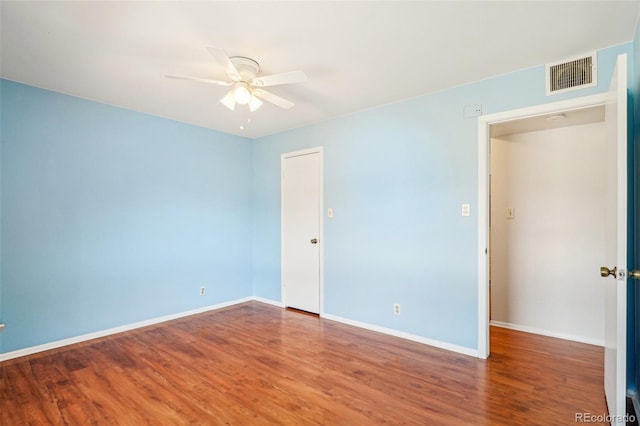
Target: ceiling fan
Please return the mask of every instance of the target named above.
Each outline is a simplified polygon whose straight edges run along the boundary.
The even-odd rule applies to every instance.
[[[212,47],[207,47],[208,51],[218,63],[222,65],[230,81],[223,81],[196,77],[177,75],[165,75],[165,77],[177,79],[190,80],[223,86],[233,86],[220,101],[224,105],[231,110],[235,109],[236,104],[247,105],[252,112],[256,110],[263,104],[263,100],[285,109],[289,109],[294,106],[294,103],[261,88],[272,86],[304,82],[307,78],[306,74],[299,70],[258,77],[259,63],[250,58],[238,56],[229,57],[223,49]]]

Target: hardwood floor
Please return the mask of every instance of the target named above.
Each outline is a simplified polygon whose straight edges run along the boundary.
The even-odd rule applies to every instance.
[[[235,424],[267,425],[280,424],[365,425],[383,424],[456,425],[529,425],[576,424],[576,413],[606,414],[603,390],[603,348],[496,328],[491,330],[492,356],[486,361],[255,302],[251,302],[215,311],[6,362],[0,364],[0,425],[50,425]]]

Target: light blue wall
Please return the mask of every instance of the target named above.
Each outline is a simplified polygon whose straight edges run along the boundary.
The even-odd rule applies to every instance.
[[[334,219],[324,218],[324,309],[326,313],[393,329],[473,349],[477,348],[477,124],[476,119],[463,119],[463,106],[482,103],[484,114],[508,110],[606,91],[616,57],[619,53],[632,53],[632,43],[601,50],[598,54],[598,87],[552,97],[544,96],[544,65],[336,119],[324,123],[282,133],[254,141],[253,156],[254,294],[258,296],[280,301],[280,153],[318,146],[324,146],[324,206],[334,208]],[[460,203],[471,203],[472,216],[464,219],[460,214]],[[391,312],[393,303],[401,303],[403,313],[398,317]]]
[[[477,120],[461,118],[464,105],[481,103],[486,114],[606,91],[616,55],[633,52],[633,42],[598,52],[599,87],[549,98],[544,95],[544,69],[543,65],[252,141],[1,80],[0,221],[2,258],[0,266],[0,319],[7,324],[0,351],[5,352],[252,295],[280,301],[280,153],[324,145],[324,205],[335,209],[335,217],[324,221],[325,312],[474,349],[477,342]],[[460,203],[471,203],[472,217],[460,218]],[[402,304],[402,316],[392,314],[392,303]],[[199,286],[207,285],[207,296],[197,296]]]
[[[1,80],[1,242],[2,250],[1,279],[1,318],[7,325],[2,337],[2,353],[235,299],[251,296],[251,141],[242,138]],[[208,287],[206,296],[197,295],[200,285]]]

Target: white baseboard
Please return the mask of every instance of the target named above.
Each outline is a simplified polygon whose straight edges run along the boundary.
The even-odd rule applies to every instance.
[[[504,328],[535,334],[567,340],[599,346],[604,346],[604,339],[594,339],[581,336],[577,336],[563,333],[560,333],[543,329],[497,321],[492,320],[489,325]]]
[[[254,297],[250,298],[254,301],[255,301],[263,303],[268,304],[282,308],[286,307],[285,306],[281,301],[275,301],[271,299],[268,299],[254,296]]]
[[[35,346],[29,347],[14,351],[0,354],[0,362],[37,353],[112,335],[193,315],[215,310],[250,301],[254,301],[284,308],[284,303],[269,299],[252,296],[222,303],[164,316],[99,331]],[[337,316],[323,313],[322,318],[373,331],[413,341],[466,355],[478,357],[477,350],[423,337],[400,331]]]
[[[435,347],[474,357],[478,357],[478,353],[476,349],[469,348],[440,341],[400,331],[375,325],[363,322],[353,320],[333,315],[324,313],[320,315],[323,318],[353,326],[409,340]]]
[[[0,362],[8,360],[70,345],[123,332],[132,330],[173,320],[189,316],[215,310],[245,302],[257,300],[251,296],[222,303],[173,314],[129,324],[61,340],[35,346],[29,347],[14,351],[0,354]]]

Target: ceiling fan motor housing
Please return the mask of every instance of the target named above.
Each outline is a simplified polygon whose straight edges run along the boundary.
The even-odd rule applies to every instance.
[[[230,78],[235,81],[244,81],[249,83],[253,81],[256,77],[258,73],[260,68],[258,62],[250,58],[238,56],[234,56],[229,58],[232,63],[240,74],[240,76],[235,76],[229,75],[229,79]]]

